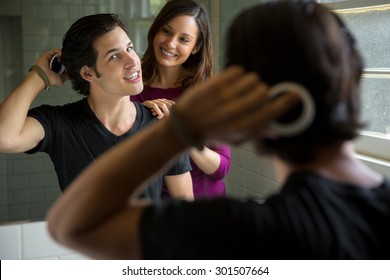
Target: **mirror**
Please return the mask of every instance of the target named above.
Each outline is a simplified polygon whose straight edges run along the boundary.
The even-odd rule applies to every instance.
[[[0,99],[3,100],[20,82],[29,68],[41,54],[50,49],[61,47],[63,34],[76,19],[88,14],[110,12],[119,13],[125,15],[131,38],[135,44],[136,51],[140,55],[145,51],[147,43],[146,33],[156,14],[166,2],[165,0],[99,1],[90,1],[86,4],[80,4],[80,1],[67,1],[67,4],[52,4],[44,5],[39,1],[34,1],[15,3],[8,1],[0,0],[0,65]],[[48,209],[61,193],[53,165],[48,155],[43,153],[31,154],[0,154],[0,224],[19,221],[36,221],[43,220]],[[36,99],[32,105],[34,107],[42,104],[59,105],[78,100],[82,97],[73,91],[69,81],[62,88],[52,88],[50,92],[44,91]]]
[[[85,1],[71,0],[64,3],[51,3],[43,5],[40,0],[16,3],[4,0],[0,0],[0,99],[2,100],[20,83],[28,69],[42,53],[48,50],[61,47],[63,36],[73,22],[79,18],[89,14],[110,12],[124,15],[136,51],[140,57],[147,47],[147,30],[166,0],[131,0]],[[43,152],[31,155],[23,154],[0,154],[0,225],[12,222],[39,221],[44,219],[47,211],[61,193],[53,165],[48,155]],[[34,101],[32,107],[43,104],[60,105],[78,100],[82,97],[72,90],[70,82],[67,82],[63,87],[53,88],[49,91],[42,91]],[[210,8],[210,0],[200,0],[206,9]]]

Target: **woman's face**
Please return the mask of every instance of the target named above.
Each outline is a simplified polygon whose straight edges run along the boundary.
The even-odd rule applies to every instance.
[[[153,41],[154,54],[159,65],[168,67],[177,66],[181,66],[188,58],[192,54],[194,54],[198,51],[195,47],[197,41],[198,31],[198,25],[193,17],[186,15],[182,15],[174,18],[160,28],[160,29],[156,34]]]

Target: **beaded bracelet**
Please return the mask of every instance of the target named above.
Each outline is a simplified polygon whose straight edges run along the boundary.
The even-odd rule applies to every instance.
[[[180,141],[186,145],[194,147],[201,151],[202,149],[203,151],[204,146],[202,142],[192,137],[177,115],[176,107],[174,104],[171,108],[170,113],[170,124],[176,135],[180,140]]]
[[[35,65],[34,65],[29,68],[29,72],[33,70],[35,70],[39,76],[44,82],[45,86],[44,89],[48,91],[50,89],[50,85],[49,80],[46,74],[39,66]]]

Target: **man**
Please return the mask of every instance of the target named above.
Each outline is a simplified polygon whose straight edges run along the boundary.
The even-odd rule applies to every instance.
[[[129,95],[139,94],[143,88],[142,72],[139,58],[135,52],[124,22],[119,16],[112,14],[98,14],[81,18],[73,24],[64,36],[62,50],[53,50],[41,56],[27,74],[22,82],[2,103],[0,109],[0,153],[16,153],[23,152],[32,153],[40,151],[48,153],[53,161],[61,189],[65,190],[67,185],[91,162],[104,152],[124,139],[131,137],[144,127],[156,121],[148,109],[137,103],[129,102]],[[62,106],[51,106],[45,105],[29,110],[33,101],[43,88],[62,85],[69,76],[73,89],[86,97],[79,101]],[[190,168],[187,156],[183,158],[164,174],[167,185],[173,197],[193,199],[192,184],[189,172]],[[163,176],[159,176],[141,196],[156,200],[160,199]],[[49,62],[55,54],[61,54],[61,63],[66,67],[66,74],[58,75],[49,69]]]

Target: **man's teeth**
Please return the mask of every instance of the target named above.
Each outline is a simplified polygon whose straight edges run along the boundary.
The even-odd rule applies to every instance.
[[[163,49],[162,48],[162,53],[167,56],[173,57],[176,55],[174,54],[169,52]]]
[[[133,80],[137,78],[138,76],[138,72],[135,72],[130,75],[126,77],[126,79],[131,80]]]

